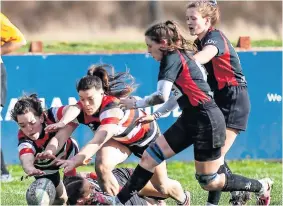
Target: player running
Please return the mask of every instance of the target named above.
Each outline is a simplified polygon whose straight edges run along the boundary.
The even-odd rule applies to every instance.
[[[140,122],[147,123],[153,121],[174,108],[179,105],[182,112],[181,116],[177,120],[170,128],[145,150],[139,164],[128,182],[119,193],[116,198],[112,198],[112,204],[123,204],[130,199],[134,191],[140,191],[152,176],[156,167],[165,160],[182,151],[193,144],[194,146],[194,153],[196,174],[195,176],[202,188],[208,191],[248,191],[256,193],[260,197],[270,198],[270,194],[272,181],[268,178],[257,180],[234,174],[218,173],[218,169],[223,163],[223,159],[221,155],[221,148],[224,144],[226,130],[225,119],[221,111],[214,101],[209,85],[206,81],[206,77],[204,69],[194,59],[191,55],[188,41],[184,38],[175,22],[169,20],[152,26],[145,32],[145,39],[149,52],[155,60],[160,61],[158,80],[157,87],[157,91],[141,100],[128,99],[121,101],[124,107],[129,108],[146,107],[164,103],[162,107],[156,112],[141,118]],[[170,93],[173,88],[173,95],[169,98]]]
[[[81,100],[74,106],[69,106],[64,116],[60,122],[47,128],[48,131],[59,128],[76,118],[76,122],[89,126],[95,133],[94,137],[82,149],[72,160],[61,161],[57,162],[64,168],[64,172],[68,172],[77,167],[87,163],[90,158],[96,154],[96,169],[102,189],[111,195],[116,195],[119,191],[119,185],[111,171],[120,163],[126,160],[132,153],[140,157],[149,144],[153,143],[159,135],[159,129],[156,121],[146,124],[140,124],[135,121],[139,118],[147,113],[140,109],[122,110],[119,105],[121,97],[128,96],[133,89],[123,81],[130,78],[129,73],[119,73],[115,74],[114,72],[108,74],[106,68],[111,66],[105,65],[98,65],[90,68],[87,76],[81,78],[77,85],[77,91]],[[151,181],[155,188],[165,197],[171,197],[176,200],[178,204],[187,204],[189,201],[189,192],[184,192],[179,182],[171,179],[167,176],[166,162],[164,160],[156,169]],[[48,147],[46,153],[53,153],[56,151],[51,148],[57,148],[57,142],[54,143],[50,141],[50,147]],[[58,141],[66,141],[62,138],[58,137]]]

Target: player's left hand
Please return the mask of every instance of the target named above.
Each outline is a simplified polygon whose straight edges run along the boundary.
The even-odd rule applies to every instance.
[[[59,121],[58,123],[51,124],[46,126],[44,130],[46,130],[44,131],[48,133],[52,132],[55,132],[62,128],[63,128],[67,125],[63,122]]]
[[[35,160],[39,160],[50,159],[54,159],[57,157],[50,151],[43,151],[45,152],[38,153],[35,158]]]
[[[60,166],[60,168],[64,168],[63,172],[66,173],[70,172],[71,171],[76,168],[76,164],[74,160],[60,160],[62,159],[56,161],[56,163],[57,166]]]
[[[28,176],[36,176],[45,175],[45,172],[39,169],[37,169],[34,167],[30,168],[29,168],[26,173],[27,173]]]
[[[146,115],[144,116],[143,116],[137,119],[136,122],[136,123],[140,123],[144,124],[149,123],[154,121],[155,119],[153,115]]]
[[[120,102],[120,108],[125,109],[134,109],[136,105],[136,101],[138,100],[134,99],[136,98],[130,97],[126,99],[121,99]]]

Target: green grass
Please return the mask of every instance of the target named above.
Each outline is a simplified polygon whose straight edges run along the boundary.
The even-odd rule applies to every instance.
[[[252,41],[252,47],[282,47],[282,40],[259,40],[257,41]]]
[[[282,164],[277,162],[252,161],[247,160],[243,161],[232,161],[228,163],[233,172],[244,175],[251,178],[260,179],[265,177],[269,177],[273,179],[274,183],[272,193],[272,198],[271,205],[282,205]],[[168,173],[170,177],[179,181],[186,190],[189,190],[192,194],[192,205],[205,205],[207,196],[207,192],[201,189],[194,177],[195,170],[192,162],[188,163],[180,162],[169,162],[168,165]],[[2,183],[1,192],[1,205],[26,205],[25,196],[25,192],[29,185],[33,181],[33,177],[23,181],[20,181],[20,177],[24,174],[20,166],[16,165],[14,166],[9,166],[9,169],[15,179],[12,183]],[[222,196],[220,204],[223,205],[227,205],[229,198],[229,194],[225,192]],[[94,166],[88,166],[79,168],[79,171],[92,171]],[[135,167],[136,164],[123,164],[118,167],[124,166],[129,167]],[[252,195],[253,199],[249,201],[249,205],[254,205],[255,203],[254,195]],[[175,202],[171,200],[166,200],[167,204],[175,205]]]
[[[43,49],[45,53],[93,53],[106,52],[104,53],[111,52],[118,52],[116,53],[123,52],[145,52],[146,50],[146,46],[144,42],[44,42],[43,45],[44,45],[44,49]],[[261,40],[259,41],[252,41],[252,47],[281,47],[282,45],[282,41],[280,40]],[[29,42],[27,45],[19,49],[18,52],[23,53],[28,52],[29,46]],[[233,45],[236,46],[236,44],[234,41]]]
[[[62,53],[66,52],[75,53],[93,53],[98,52],[96,53],[103,52],[143,52],[147,49],[145,43],[141,42],[44,42],[44,49],[43,49],[45,53],[55,52]],[[27,52],[29,47],[29,42],[27,45],[19,49],[18,52]]]

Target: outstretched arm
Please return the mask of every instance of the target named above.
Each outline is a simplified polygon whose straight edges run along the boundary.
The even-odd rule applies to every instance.
[[[113,124],[109,124],[105,125],[101,125],[97,130],[92,140],[87,143],[81,150],[73,159],[75,162],[77,167],[78,166],[85,164],[87,160],[89,160],[92,156],[96,154],[96,153],[103,145],[104,144],[117,133],[118,127],[117,125]]]
[[[81,111],[81,107],[80,109],[79,105],[68,105],[70,106],[65,106],[63,110],[63,115],[59,122],[52,124],[48,125],[45,129],[46,132],[53,132],[65,127],[66,125],[72,121],[77,118]]]
[[[149,115],[145,115],[145,116],[139,118],[138,121],[138,122],[143,123],[148,123],[158,119],[164,115],[165,115],[173,110],[178,106],[178,104],[177,99],[179,98],[173,95],[169,98],[169,100],[165,102],[162,106],[153,113]]]
[[[92,140],[87,143],[80,151],[77,155],[76,155],[70,160],[59,160],[57,161],[57,165],[61,165],[60,168],[64,168],[64,173],[66,173],[77,167],[87,164],[89,160],[92,156],[96,154],[96,153],[103,145],[105,143],[111,138],[115,135],[118,130],[118,126],[114,124],[109,124],[105,125],[101,125],[97,130]]]
[[[31,153],[28,153],[20,155],[20,159],[24,172],[29,176],[39,175],[43,175],[44,173],[44,172],[40,170],[35,168],[34,165],[34,155]]]
[[[84,164],[87,164],[89,160],[103,145],[105,143],[111,138],[117,134],[119,127],[118,125],[124,114],[124,112],[119,108],[115,108],[104,111],[101,115],[100,113],[100,120],[101,124],[96,131],[94,136],[92,140],[88,142],[76,156],[71,159],[73,160],[58,160],[58,165],[61,165],[61,168],[65,168],[64,171],[65,173],[72,170],[73,169]]]
[[[163,80],[159,80],[157,86],[157,91],[153,93],[149,96],[147,96],[140,100],[132,99],[134,98],[130,99],[121,100],[121,104],[123,108],[124,107],[128,109],[137,108],[143,108],[156,105],[161,104],[167,101],[170,95],[170,94],[173,84],[171,81]]]
[[[44,152],[37,154],[36,159],[55,159],[55,155],[61,150],[64,145],[75,129],[76,127],[72,125],[66,125],[65,127],[59,130],[56,134],[50,141],[46,147]]]

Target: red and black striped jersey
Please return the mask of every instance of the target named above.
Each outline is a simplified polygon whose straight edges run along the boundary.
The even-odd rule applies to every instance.
[[[173,83],[173,94],[178,97],[177,101],[181,109],[191,107],[195,107],[206,102],[210,100],[212,95],[211,90],[206,80],[207,76],[204,68],[200,64],[196,62],[192,59],[185,53],[177,50],[177,51],[168,52],[168,54],[163,56],[160,63],[160,68],[158,76],[158,81],[163,80],[169,81]]]
[[[18,136],[18,147],[19,157],[24,154],[31,153],[35,156],[39,153],[43,152],[47,145],[50,141],[56,134],[55,132],[51,133],[45,133],[44,129],[46,125],[56,123],[61,119],[64,106],[56,108],[54,107],[47,110],[44,114],[45,121],[43,125],[43,129],[40,136],[37,140],[32,140],[28,137],[19,129]],[[78,146],[75,140],[70,137],[62,148],[55,156],[61,159],[67,159],[72,156],[78,153]],[[59,167],[54,164],[54,160],[37,160],[33,163],[35,167],[42,170],[47,174],[52,174],[58,171]],[[70,125],[74,125],[74,123],[70,123]]]
[[[222,89],[226,86],[236,86],[240,85],[243,86],[247,85],[247,83],[244,75],[242,69],[238,55],[234,48],[230,42],[224,34],[220,31],[214,28],[210,28],[204,37],[200,40],[198,39],[194,41],[197,46],[200,52],[204,47],[208,45],[212,45],[216,47],[218,51],[217,55],[210,60],[209,62],[204,65],[208,73],[208,82],[210,86],[213,90]]]
[[[100,125],[110,124],[114,124],[118,125],[118,132],[113,138],[118,141],[122,143],[130,145],[135,144],[142,146],[144,146],[152,140],[158,131],[158,127],[155,121],[151,123],[145,124],[136,124],[136,119],[143,116],[147,114],[141,109],[122,110],[119,105],[120,100],[113,96],[109,96],[107,95],[103,97],[101,106],[98,111],[92,116],[85,114],[82,109],[79,115],[78,114],[77,120],[79,123],[84,124],[90,127],[95,132]],[[76,103],[82,108],[81,102]]]

